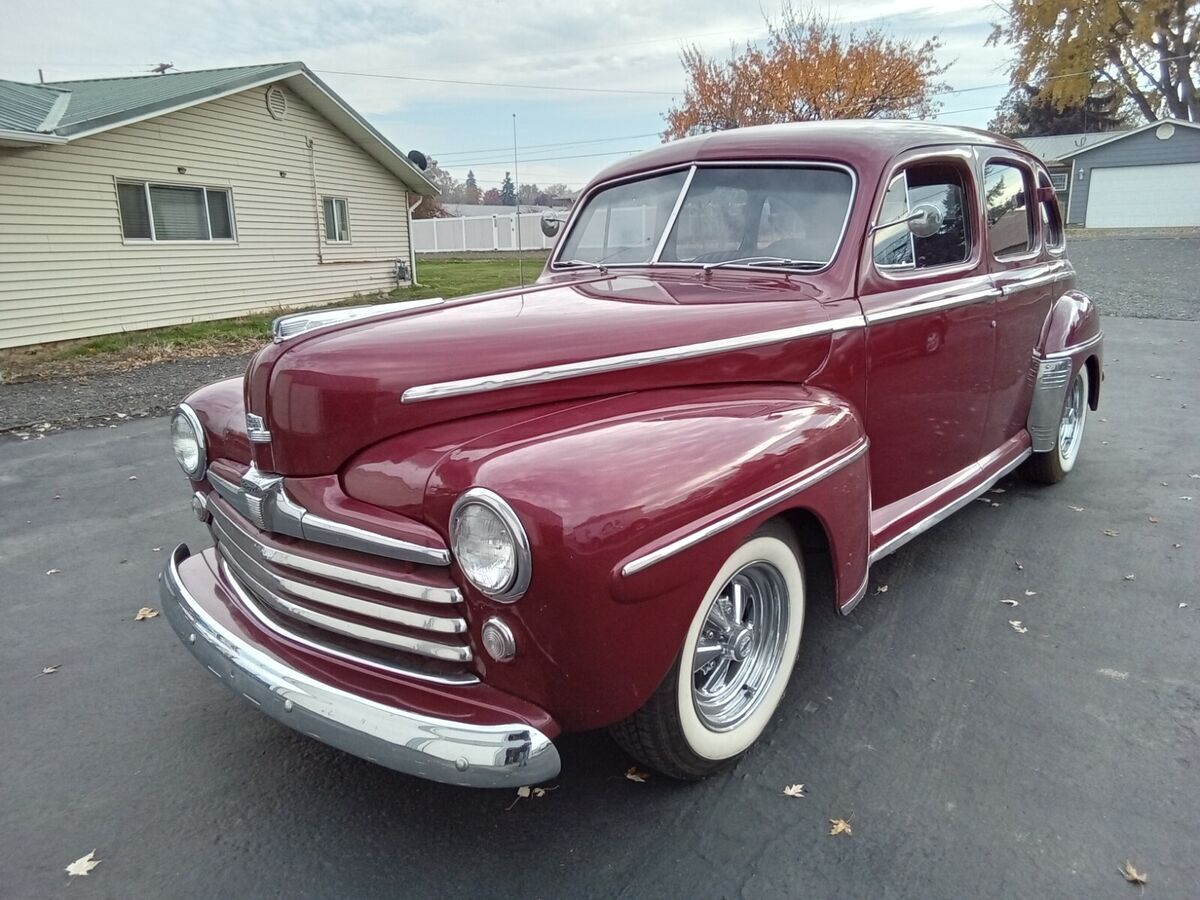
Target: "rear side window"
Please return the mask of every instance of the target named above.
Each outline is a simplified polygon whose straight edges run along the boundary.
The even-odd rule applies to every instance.
[[[998,259],[1017,257],[1033,250],[1033,232],[1029,209],[1026,177],[1022,168],[1012,164],[1000,162],[990,162],[985,166],[984,185],[984,198],[989,238],[993,255]]]
[[[1050,249],[1061,249],[1064,245],[1064,233],[1060,210],[1056,196],[1049,192],[1058,190],[1052,181],[1053,177],[1039,172],[1038,179],[1039,187],[1044,189],[1049,187],[1050,191],[1039,192],[1048,195],[1038,203],[1043,227],[1044,240]]]
[[[933,268],[963,262],[971,256],[971,234],[965,209],[966,188],[962,171],[956,166],[944,164],[922,164],[909,167],[893,179],[883,200],[877,224],[885,226],[875,232],[873,247],[874,262],[879,269],[896,270]],[[926,236],[915,236],[903,220],[911,212],[921,206],[933,206],[941,217],[941,224],[936,233]]]

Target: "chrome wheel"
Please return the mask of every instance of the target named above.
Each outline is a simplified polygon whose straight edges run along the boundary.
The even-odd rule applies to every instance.
[[[744,565],[726,583],[712,603],[697,640],[693,656],[692,697],[696,713],[706,727],[715,731],[727,731],[736,727],[755,712],[780,668],[788,633],[789,599],[787,583],[781,571],[770,563],[761,560]]]
[[[1067,399],[1059,428],[1058,443],[1058,452],[1063,463],[1069,466],[1078,452],[1084,428],[1087,406],[1087,385],[1084,374],[1080,372],[1074,380],[1070,394]]]

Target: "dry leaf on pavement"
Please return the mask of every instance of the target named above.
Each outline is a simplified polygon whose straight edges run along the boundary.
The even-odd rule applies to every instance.
[[[629,780],[640,783],[646,782],[650,776],[648,772],[643,771],[634,766],[630,766],[624,774],[624,777]]]
[[[831,828],[829,834],[833,836],[844,834],[848,836],[852,835],[852,831],[850,823],[845,819],[830,819]]]
[[[878,594],[886,593],[888,590],[888,585],[884,584],[877,587],[875,593]]]
[[[1085,511],[1085,508],[1078,506],[1072,505],[1068,505],[1068,508],[1072,510],[1077,512],[1081,512]]]
[[[86,875],[102,861],[93,857],[97,850],[93,849],[90,853],[76,860],[68,865],[64,870],[71,876],[77,876]]]
[[[1158,524],[1160,520],[1155,516],[1149,516],[1148,519],[1151,524]]]
[[[1024,567],[1021,562],[1017,561],[1016,560],[1015,565],[1018,570],[1022,570],[1025,568]]]
[[[1104,529],[1103,532],[1104,536],[1114,537],[1119,535],[1119,532],[1111,529]]]
[[[45,574],[49,576],[61,573],[61,570],[57,568],[53,568],[48,570]]]
[[[138,621],[154,618],[159,614],[157,610],[148,607],[144,607],[139,609],[133,620]]]
[[[1034,596],[1038,595],[1036,591],[1029,590],[1025,590],[1024,595],[1028,597]]]
[[[805,788],[805,784],[793,784],[785,787],[782,791],[783,795],[790,797],[801,798],[806,796]]]
[[[53,674],[59,671],[61,664],[54,664],[49,666],[43,667],[43,668],[37,677],[41,677],[43,675]]]
[[[1123,581],[1133,581],[1136,579],[1136,575],[1134,573],[1130,573],[1123,576]]]
[[[1132,884],[1142,886],[1146,884],[1148,879],[1146,873],[1139,873],[1130,861],[1126,861],[1124,865],[1120,870],[1125,880]]]
[[[1001,602],[1009,606],[1014,607],[1019,606],[1019,601],[1012,599],[1006,599],[1001,599]]]
[[[1024,626],[1021,620],[1009,620],[1010,626],[1017,632],[1023,634],[1028,632],[1028,627]]]

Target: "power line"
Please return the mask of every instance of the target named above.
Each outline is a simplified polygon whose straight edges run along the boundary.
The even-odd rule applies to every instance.
[[[638,134],[586,140],[556,142],[523,146],[524,150],[563,147],[643,138],[659,136],[660,132]],[[462,151],[452,151],[444,153],[431,153],[430,156],[440,161],[446,156],[458,156],[476,153],[489,153],[506,151],[506,147],[496,147]]]
[[[327,70],[316,69],[312,71],[322,74],[361,77],[368,77],[417,82],[518,89],[607,94],[677,96],[678,91],[658,91],[650,90],[563,86],[520,83],[492,82],[435,78],[405,75]]]
[[[650,148],[634,148],[624,150],[562,156],[535,157],[523,161],[529,163],[599,157],[641,152]],[[474,168],[488,166],[508,165],[512,159],[501,159],[485,161],[461,162],[454,161],[452,165],[458,168],[469,167]]]

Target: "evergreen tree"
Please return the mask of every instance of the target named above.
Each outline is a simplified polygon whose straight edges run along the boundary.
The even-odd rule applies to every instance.
[[[517,202],[515,187],[510,172],[506,172],[505,177],[500,189],[500,201],[502,205],[515,206]]]
[[[480,203],[482,197],[482,193],[479,188],[473,170],[469,170],[463,188],[463,203],[475,205]]]

